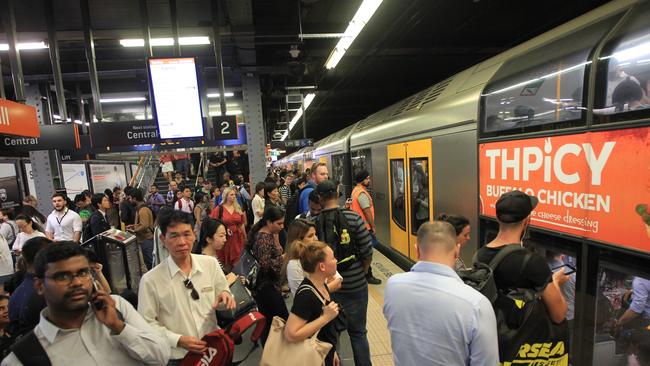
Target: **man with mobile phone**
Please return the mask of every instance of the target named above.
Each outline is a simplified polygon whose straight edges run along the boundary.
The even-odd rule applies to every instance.
[[[29,333],[23,337],[14,345],[13,352],[2,361],[2,366],[29,364],[36,364],[35,357],[49,361],[52,366],[85,365],[163,365],[169,360],[170,351],[164,339],[156,333],[129,303],[119,296],[109,294],[100,289],[93,293],[93,281],[92,270],[86,253],[83,248],[71,241],[62,241],[55,245],[47,246],[38,253],[35,260],[35,273],[34,286],[37,292],[44,296],[47,306],[41,313],[41,318],[33,333]]]

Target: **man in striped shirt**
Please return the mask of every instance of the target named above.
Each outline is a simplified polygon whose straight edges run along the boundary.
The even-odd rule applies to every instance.
[[[342,288],[331,295],[333,300],[339,304],[347,319],[347,328],[353,350],[355,365],[360,366],[371,365],[369,345],[367,338],[366,329],[368,298],[368,287],[365,275],[371,262],[373,249],[370,235],[362,218],[355,212],[339,208],[337,186],[332,180],[325,180],[316,187],[322,207],[321,211],[316,221],[318,237],[332,247],[338,262],[337,268],[343,279]]]

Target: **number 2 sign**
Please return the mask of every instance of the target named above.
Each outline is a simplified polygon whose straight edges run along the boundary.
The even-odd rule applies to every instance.
[[[238,134],[236,116],[216,116],[212,117],[212,121],[215,140],[227,140],[238,139]]]

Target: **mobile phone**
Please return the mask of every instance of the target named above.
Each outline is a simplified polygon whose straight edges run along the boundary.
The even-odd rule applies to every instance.
[[[105,302],[101,300],[95,300],[92,305],[94,306],[96,310],[103,310],[106,306]],[[93,283],[93,292],[92,290],[93,295],[98,292],[98,286],[96,280],[95,281],[93,277],[92,285]]]
[[[570,275],[576,272],[576,268],[568,264],[565,264],[551,269],[553,271],[551,272],[556,272],[562,268],[564,267],[565,269],[564,275]]]

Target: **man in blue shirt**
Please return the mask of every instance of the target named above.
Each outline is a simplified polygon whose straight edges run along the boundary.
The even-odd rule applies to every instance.
[[[498,365],[498,341],[495,315],[491,304],[488,299],[462,281],[453,269],[461,248],[456,243],[456,235],[452,226],[447,222],[435,221],[421,225],[418,231],[416,248],[420,259],[408,273],[396,274],[389,279],[385,288],[384,311],[390,333],[395,365]]]
[[[650,322],[650,280],[640,277],[634,277],[632,284],[632,300],[629,307],[621,317],[615,321],[616,330],[619,331],[624,328],[637,326],[642,323],[644,327]]]
[[[311,168],[311,178],[307,186],[300,192],[299,207],[299,214],[306,214],[309,210],[309,195],[315,188],[319,184],[324,181],[329,179],[329,174],[327,166],[325,163],[320,162],[315,164]]]

